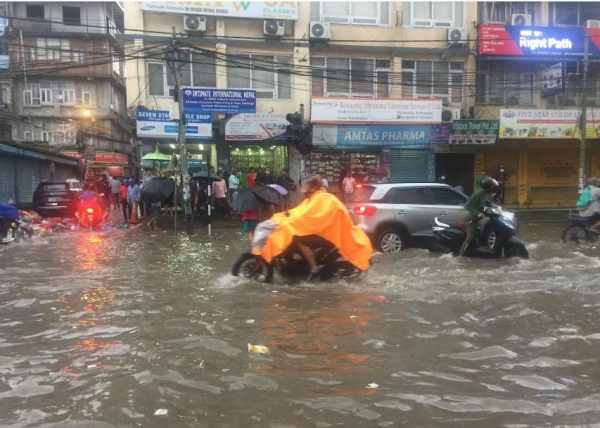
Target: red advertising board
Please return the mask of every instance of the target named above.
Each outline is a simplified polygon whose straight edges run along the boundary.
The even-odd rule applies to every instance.
[[[127,165],[128,163],[128,159],[127,155],[119,153],[111,152],[97,152],[95,158],[96,162],[110,163],[114,164]]]
[[[517,43],[507,31],[505,25],[501,24],[484,24],[479,26],[479,55],[495,55],[518,56],[522,56],[523,54],[522,50],[518,47]]]

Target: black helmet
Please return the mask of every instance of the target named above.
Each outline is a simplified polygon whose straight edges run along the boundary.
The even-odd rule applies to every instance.
[[[494,178],[485,176],[481,179],[480,183],[480,187],[486,191],[487,193],[496,192],[499,188],[499,183]]]

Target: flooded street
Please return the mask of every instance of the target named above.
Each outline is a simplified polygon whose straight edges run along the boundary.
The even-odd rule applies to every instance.
[[[4,427],[44,426],[123,427],[183,427],[474,426],[580,426],[600,421],[600,249],[568,250],[559,240],[561,225],[522,225],[522,235],[529,243],[531,260],[475,260],[436,255],[417,249],[390,256],[376,255],[369,275],[361,284],[255,284],[229,276],[229,268],[246,244],[239,229],[218,229],[210,240],[202,231],[194,236],[122,230],[98,233],[71,232],[0,247],[0,425]],[[267,345],[270,354],[249,353],[248,344]]]

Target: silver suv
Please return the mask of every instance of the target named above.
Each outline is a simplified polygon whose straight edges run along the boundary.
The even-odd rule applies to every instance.
[[[352,197],[352,201],[345,203],[355,223],[369,235],[376,248],[385,253],[398,252],[411,244],[429,241],[432,237],[432,225],[436,216],[446,223],[451,223],[464,220],[466,213],[464,206],[468,196],[446,184],[426,183],[390,183],[388,184],[365,184],[358,187]],[[516,221],[513,213],[509,214],[516,227]]]

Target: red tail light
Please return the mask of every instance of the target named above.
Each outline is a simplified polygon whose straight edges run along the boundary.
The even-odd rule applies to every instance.
[[[354,213],[358,215],[367,216],[371,216],[375,214],[377,210],[376,206],[364,205],[354,206]]]
[[[93,214],[94,210],[94,209],[90,207],[86,209],[86,212],[90,214]]]

